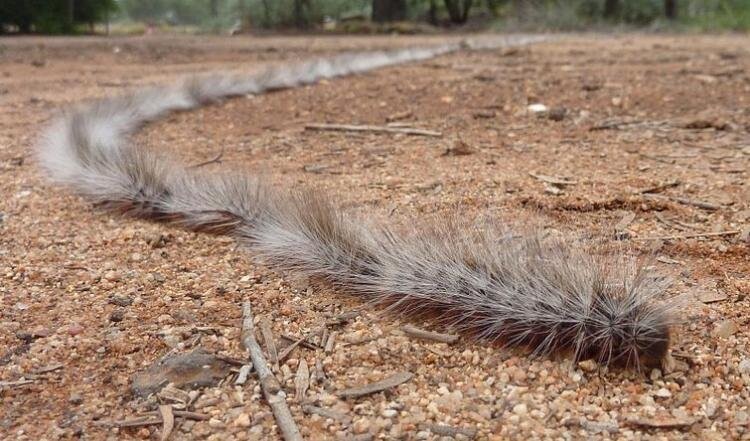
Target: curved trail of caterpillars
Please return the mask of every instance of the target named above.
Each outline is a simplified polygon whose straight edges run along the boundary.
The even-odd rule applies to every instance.
[[[639,367],[660,362],[667,355],[671,317],[669,303],[660,300],[665,285],[625,257],[603,258],[564,242],[548,240],[535,235],[511,236],[454,220],[418,225],[407,231],[386,225],[372,225],[339,210],[323,193],[278,190],[254,175],[225,173],[213,174],[189,168],[162,154],[127,142],[140,126],[173,112],[188,110],[224,98],[312,84],[321,79],[349,75],[391,65],[428,59],[459,50],[490,49],[534,42],[534,37],[501,37],[425,48],[346,54],[289,66],[269,68],[263,72],[245,76],[222,74],[192,78],[171,86],[145,88],[124,96],[101,99],[68,111],[49,126],[39,145],[38,160],[53,182],[65,185],[97,205],[135,217],[174,223],[193,230],[230,235],[273,269],[295,272],[412,318],[429,318],[435,323],[494,344],[529,347],[536,354],[569,353],[578,360],[592,358],[602,363]]]

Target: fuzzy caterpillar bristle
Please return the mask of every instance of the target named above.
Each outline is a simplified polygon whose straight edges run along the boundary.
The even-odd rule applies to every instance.
[[[103,207],[137,217],[174,223],[193,230],[230,235],[273,268],[296,272],[355,295],[395,313],[427,319],[483,340],[509,346],[527,346],[537,354],[570,353],[578,360],[592,358],[601,363],[635,366],[658,363],[666,356],[670,338],[670,304],[658,300],[665,286],[629,262],[599,257],[567,242],[545,239],[533,234],[509,238],[492,229],[482,229],[457,221],[436,222],[407,230],[386,225],[371,225],[342,212],[322,194],[278,191],[258,178],[242,174],[210,174],[200,170],[187,168],[161,154],[127,143],[127,137],[144,124],[171,112],[195,108],[217,99],[309,84],[318,80],[431,57],[461,49],[460,44],[432,48],[345,55],[289,67],[279,67],[251,76],[221,75],[192,79],[177,86],[141,90],[125,97],[105,98],[66,113],[49,127],[38,149],[38,160],[54,181],[65,185]],[[505,40],[494,45],[522,44],[531,40]]]

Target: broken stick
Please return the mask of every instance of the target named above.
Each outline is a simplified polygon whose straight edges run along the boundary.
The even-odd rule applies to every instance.
[[[713,211],[717,210],[721,208],[721,206],[710,202],[698,200],[675,196],[671,196],[655,194],[647,193],[642,195],[644,196],[656,199],[669,200],[680,203],[680,204],[693,206],[704,209],[709,211]]]
[[[243,344],[250,354],[250,358],[257,373],[262,390],[267,401],[271,408],[283,437],[287,441],[302,441],[302,436],[292,416],[285,399],[285,394],[270,368],[256,339],[251,304],[245,301],[242,308],[243,312],[242,333],[241,337]]]
[[[409,380],[413,377],[413,374],[407,371],[402,371],[377,382],[347,389],[336,392],[336,395],[342,398],[355,398],[372,394],[393,388]]]
[[[417,328],[411,325],[405,325],[400,329],[406,334],[411,337],[431,341],[444,343],[451,344],[457,341],[459,337],[456,335],[439,333],[435,332],[428,331]]]
[[[443,133],[429,130],[401,127],[378,126],[370,125],[327,124],[316,123],[314,124],[307,124],[305,127],[306,130],[321,131],[367,132],[382,133],[394,133],[419,136],[437,137],[441,137]]]
[[[740,234],[742,232],[739,230],[729,230],[731,231],[708,232],[704,233],[700,233],[681,235],[664,236],[656,237],[650,237],[636,238],[635,240],[643,241],[656,240],[674,240],[696,238],[714,237],[721,236],[728,236]]]

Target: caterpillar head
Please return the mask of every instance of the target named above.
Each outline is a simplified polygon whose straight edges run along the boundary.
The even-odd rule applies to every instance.
[[[577,345],[576,359],[595,359],[599,364],[638,369],[660,367],[668,352],[671,337],[670,324],[670,316],[659,308],[651,304],[645,304],[631,309],[626,314],[612,315],[612,311],[599,309],[592,314],[593,319],[586,327]]]

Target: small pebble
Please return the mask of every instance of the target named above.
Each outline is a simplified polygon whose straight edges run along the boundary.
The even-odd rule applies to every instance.
[[[718,323],[715,328],[713,332],[713,336],[720,338],[727,338],[735,334],[738,330],[736,323],[731,320],[725,320]]]
[[[657,397],[662,398],[668,398],[672,396],[671,392],[667,389],[666,388],[662,388],[658,390],[657,390],[654,395]]]
[[[124,319],[125,315],[125,310],[122,308],[118,308],[113,311],[112,312],[110,316],[110,321],[113,322],[120,322]]]

